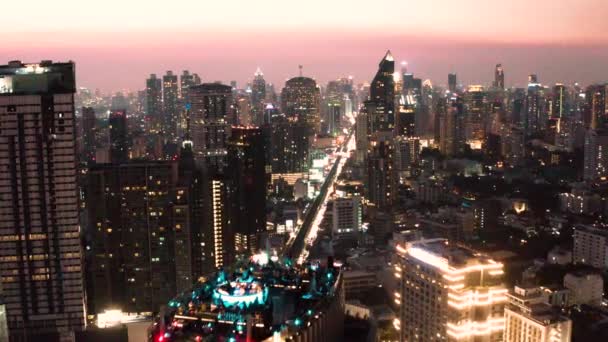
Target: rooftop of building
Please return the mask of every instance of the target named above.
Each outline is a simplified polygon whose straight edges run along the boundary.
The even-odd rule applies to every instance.
[[[38,63],[24,63],[20,61],[11,61],[6,65],[0,65],[0,95],[16,95],[31,94],[54,93],[73,93],[76,91],[74,67],[74,62],[56,63],[49,60],[45,60]]]
[[[170,301],[166,312],[153,327],[153,335],[164,336],[163,341],[176,341],[205,340],[210,337],[216,340],[244,340],[248,335],[256,341],[264,340],[284,331],[296,332],[320,317],[333,301],[337,293],[341,275],[339,269],[332,267],[324,268],[317,264],[308,264],[301,266],[296,266],[288,259],[269,258],[267,254],[260,253],[247,262],[241,261],[230,270],[224,269],[199,280],[192,289],[184,292]]]
[[[442,269],[449,270],[456,270],[471,267],[475,267],[481,269],[486,267],[491,268],[502,268],[502,264],[496,262],[492,259],[482,254],[461,245],[455,243],[451,243],[446,239],[429,239],[411,242],[407,244],[407,254],[421,261]],[[400,251],[404,251],[402,247]]]
[[[575,231],[583,231],[588,233],[592,233],[598,235],[605,236],[603,237],[608,237],[608,229],[604,228],[597,227],[589,225],[576,225],[575,227]]]
[[[565,316],[561,315],[559,309],[555,308],[550,305],[546,303],[533,303],[535,304],[528,305],[524,307],[515,305],[510,305],[506,307],[511,311],[519,313],[541,324],[546,325],[570,320]]]

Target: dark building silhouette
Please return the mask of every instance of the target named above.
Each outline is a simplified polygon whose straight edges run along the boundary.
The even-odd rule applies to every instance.
[[[265,169],[266,165],[265,158],[265,144],[262,130],[258,128],[238,127],[233,127],[228,144],[228,166],[226,173],[230,192],[228,200],[230,220],[233,227],[232,231],[235,235],[235,249],[238,254],[248,254],[256,251],[258,247],[258,235],[266,230],[266,178]]]
[[[495,88],[503,90],[505,89],[504,75],[504,71],[502,65],[503,64],[497,64],[495,68],[494,82],[493,85]]]
[[[309,167],[309,150],[310,144],[309,129],[308,125],[293,118],[288,118],[283,115],[278,115],[273,118],[270,135],[271,139],[272,173],[294,173],[307,171]]]
[[[162,80],[163,88],[163,102],[162,129],[164,136],[168,139],[175,139],[177,132],[177,126],[179,111],[179,91],[178,76],[174,75],[172,71],[167,71]]]
[[[91,107],[82,107],[82,140],[83,144],[82,149],[83,155],[82,157],[84,162],[90,163],[95,160],[96,142],[97,122],[94,109]]]
[[[206,83],[199,85],[191,86],[188,91],[191,105],[189,124],[195,159],[200,165],[204,165],[209,171],[220,171],[226,166],[226,157],[227,153],[226,144],[227,139],[230,133],[230,124],[236,121],[232,99],[232,90],[230,86],[214,83]]]
[[[183,232],[191,230],[188,220],[173,215],[188,212],[180,196],[187,199],[177,188],[177,163],[159,161],[155,162],[135,162],[117,165],[111,164],[96,165],[90,169],[86,193],[88,224],[85,233],[87,245],[87,281],[88,313],[98,313],[110,308],[118,307],[127,312],[155,311],[177,292],[177,284],[192,283],[192,272],[184,273],[184,268],[190,267],[190,256],[183,257],[182,253],[189,253],[190,235],[180,236]]]
[[[448,74],[448,90],[451,92],[456,92],[457,90],[457,76],[455,73],[452,73]]]
[[[146,104],[145,108],[146,112],[146,128],[149,133],[158,133],[162,132],[162,115],[163,111],[162,102],[162,83],[161,79],[157,78],[156,74],[151,74],[150,78],[146,79]]]
[[[126,110],[122,109],[118,110],[111,110],[109,117],[110,145],[110,161],[115,164],[119,164],[127,162],[129,158],[129,152],[128,131]]]

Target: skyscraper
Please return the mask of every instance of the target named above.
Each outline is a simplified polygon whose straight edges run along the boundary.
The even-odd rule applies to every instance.
[[[432,239],[412,242],[397,246],[397,262],[394,267],[399,286],[394,299],[396,304],[400,307],[399,317],[394,323],[401,333],[401,341],[435,341],[439,340],[454,341],[501,341],[504,329],[504,306],[507,301],[507,289],[502,285],[503,265],[473,251],[442,239]]]
[[[123,110],[111,110],[109,117],[110,145],[110,161],[115,164],[119,164],[127,162],[129,158],[129,150],[127,120],[126,110],[122,109]]]
[[[265,145],[262,130],[258,128],[240,127],[232,127],[231,136],[228,142],[228,167],[226,171],[226,179],[230,186],[230,192],[228,200],[230,223],[233,227],[232,231],[235,235],[235,249],[238,254],[254,253],[258,247],[258,240],[259,234],[266,230],[266,200]]]
[[[495,68],[494,79],[493,87],[499,89],[504,90],[505,87],[504,82],[504,71],[502,65],[503,64],[497,64]]]
[[[368,121],[367,126],[368,142],[366,159],[367,173],[365,184],[366,198],[380,209],[389,209],[396,195],[396,189],[393,164],[394,152],[393,140],[395,121],[395,92],[394,71],[394,59],[391,53],[388,51],[379,63],[379,68],[370,86],[370,99],[364,103],[364,110]],[[413,86],[413,82],[406,82],[404,77],[404,94],[406,91],[406,87]]]
[[[162,118],[161,120],[162,112],[162,84],[161,79],[157,78],[156,74],[151,74],[149,79],[146,80],[146,120],[147,130],[152,133],[161,133]]]
[[[201,84],[201,80],[198,74],[196,73],[191,73],[187,70],[183,70],[182,75],[180,77],[180,98],[183,100],[187,99],[187,89],[191,86],[197,85]]]
[[[100,313],[107,309],[119,307],[126,312],[143,312],[156,310],[176,292],[176,273],[175,254],[187,251],[188,245],[176,245],[174,225],[172,221],[177,167],[174,162],[159,161],[157,162],[135,162],[118,165],[97,165],[90,169],[87,190],[88,226],[85,232],[87,243],[87,291],[89,312]],[[180,226],[178,230],[188,230],[188,226]]]
[[[465,130],[465,118],[463,100],[459,96],[454,96],[446,99],[447,105],[445,112],[443,112],[439,120],[439,133],[440,137],[439,144],[442,154],[449,156],[463,152],[466,141]]]
[[[261,126],[264,122],[263,117],[263,113],[265,108],[266,90],[266,82],[263,74],[260,68],[258,68],[255,73],[251,89],[251,102],[253,118],[253,122]]]
[[[272,173],[295,173],[306,172],[309,168],[309,152],[310,144],[309,127],[306,123],[301,122],[294,118],[289,118],[283,115],[273,117],[271,125],[271,157]]]
[[[234,111],[232,99],[232,90],[230,86],[213,83],[207,83],[189,87],[189,95],[191,104],[190,117],[190,131],[192,139],[195,159],[199,164],[204,165],[211,171],[212,169],[218,171],[225,167],[227,151],[226,146],[226,142],[230,129],[230,124],[234,119]]]
[[[456,92],[457,88],[457,76],[455,73],[452,73],[448,74],[448,88],[450,92]]]
[[[17,60],[0,67],[0,198],[0,233],[3,237],[0,242],[0,274],[2,278],[3,296],[7,309],[9,331],[13,341],[53,341],[73,339],[73,331],[82,329],[84,325],[82,269],[76,174],[74,96],[76,90],[74,64],[45,61],[38,64],[24,64]]]
[[[178,79],[177,75],[174,75],[172,71],[167,71],[166,75],[163,76],[163,109],[162,122],[164,135],[169,139],[174,139],[177,134],[177,124],[179,113],[179,92]]]
[[[290,118],[295,118],[299,121],[307,124],[310,130],[310,135],[317,134],[320,130],[320,91],[314,79],[300,76],[287,80],[281,94],[281,108],[286,116]]]
[[[470,85],[467,89],[463,96],[466,119],[466,131],[465,135],[467,140],[483,141],[485,134],[485,122],[489,116],[488,112],[489,108],[487,94],[483,87],[478,85]]]
[[[605,129],[591,129],[586,132],[584,147],[584,179],[592,181],[594,180],[605,179],[608,177],[608,131]]]
[[[566,109],[567,89],[563,84],[559,83],[553,87],[552,106],[552,117],[560,119],[564,118],[566,115]]]
[[[377,109],[382,107],[382,110],[368,111],[371,121],[376,124],[371,126],[371,131],[387,129],[392,129],[394,123],[395,93],[394,71],[395,73],[394,59],[390,51],[387,51],[383,59],[380,61],[378,70],[370,85],[370,98],[369,102],[372,102]],[[404,78],[404,92],[406,86]]]
[[[544,100],[544,89],[541,84],[534,82],[530,82],[528,85],[525,101],[525,108],[523,114],[522,122],[526,135],[532,134],[540,130],[543,124]],[[530,79],[536,81],[537,79],[535,75],[530,75]]]
[[[606,101],[606,90],[608,85],[599,85],[590,85],[585,91],[586,105],[585,122],[589,128],[595,129],[600,127],[605,124],[608,113],[608,101]]]
[[[88,163],[92,162],[95,158],[96,144],[96,118],[94,109],[91,107],[82,107],[82,123],[83,149],[83,160]]]

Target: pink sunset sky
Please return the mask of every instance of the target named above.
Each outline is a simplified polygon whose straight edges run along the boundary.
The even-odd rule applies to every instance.
[[[76,61],[78,86],[109,91],[142,89],[149,73],[163,74],[167,69],[179,73],[184,69],[199,73],[204,81],[238,81],[239,85],[250,80],[256,68],[261,67],[267,79],[281,87],[286,78],[297,75],[299,63],[304,65],[304,73],[324,83],[336,77],[353,75],[358,82],[369,81],[386,50],[390,48],[397,61],[406,60],[410,71],[419,77],[431,79],[434,83],[445,84],[448,72],[457,72],[460,82],[487,84],[492,81],[494,64],[503,63],[507,85],[524,85],[528,73],[537,73],[542,83],[601,82],[608,80],[608,4],[605,0],[506,0],[502,1],[444,0],[377,0],[371,1],[313,0],[301,1],[279,0],[181,0],[163,1],[107,0],[102,1],[56,0],[25,3],[12,1],[2,4],[3,20],[0,36],[0,62],[16,59],[31,61],[46,59]]]

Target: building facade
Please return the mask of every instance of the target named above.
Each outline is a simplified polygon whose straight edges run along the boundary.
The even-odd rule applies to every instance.
[[[483,256],[476,252],[451,243],[444,239],[432,239],[413,242],[397,246],[398,262],[394,265],[395,275],[400,284],[394,295],[395,302],[400,308],[399,318],[393,323],[400,331],[402,341],[501,341],[504,329],[504,306],[507,300],[507,289],[502,285],[503,265]]]
[[[0,236],[0,272],[11,340],[16,341],[42,340],[46,341],[73,340],[73,332],[84,328],[84,297],[76,173],[74,95],[76,89],[74,64],[45,61],[38,64],[23,64],[17,60],[0,67]]]

